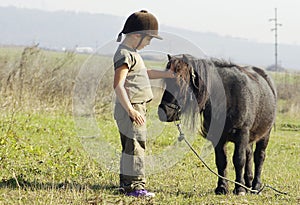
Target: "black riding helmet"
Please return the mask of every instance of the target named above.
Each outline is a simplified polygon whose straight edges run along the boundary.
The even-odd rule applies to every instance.
[[[148,36],[149,36],[162,40],[162,39],[163,38],[158,35],[158,22],[155,16],[145,10],[143,10],[134,13],[128,17],[126,21],[122,31],[118,34],[117,42],[120,42],[122,39],[122,34],[135,33],[143,34],[142,35],[143,37]]]

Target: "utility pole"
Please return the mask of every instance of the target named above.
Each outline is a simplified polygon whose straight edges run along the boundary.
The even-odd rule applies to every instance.
[[[275,71],[278,71],[278,26],[282,26],[282,24],[278,23],[277,14],[277,8],[275,8],[275,18],[272,18],[268,20],[270,21],[274,21],[275,25],[274,23],[274,28],[271,29],[271,31],[275,31]]]

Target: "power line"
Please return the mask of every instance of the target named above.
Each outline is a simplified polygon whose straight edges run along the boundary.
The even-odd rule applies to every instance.
[[[274,28],[273,28],[270,30],[275,32],[275,71],[276,71],[280,70],[278,68],[278,26],[282,26],[282,24],[280,23],[278,23],[277,12],[277,8],[275,8],[275,18],[272,18],[268,20],[270,21],[274,21]]]

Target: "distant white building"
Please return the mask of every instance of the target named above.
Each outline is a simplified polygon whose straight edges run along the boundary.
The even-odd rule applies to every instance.
[[[76,47],[75,50],[75,52],[80,53],[93,53],[94,51],[95,50],[91,47]]]

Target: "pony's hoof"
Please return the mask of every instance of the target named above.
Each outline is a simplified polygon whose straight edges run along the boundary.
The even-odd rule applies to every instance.
[[[233,191],[233,192],[235,195],[244,196],[246,195],[246,190],[242,187],[237,187],[239,188],[235,188]]]
[[[228,190],[227,187],[223,186],[218,186],[215,190],[215,194],[218,195],[224,195],[228,194]]]
[[[258,191],[262,188],[262,184],[260,183],[254,183],[253,187],[252,188],[253,190],[257,190]]]

